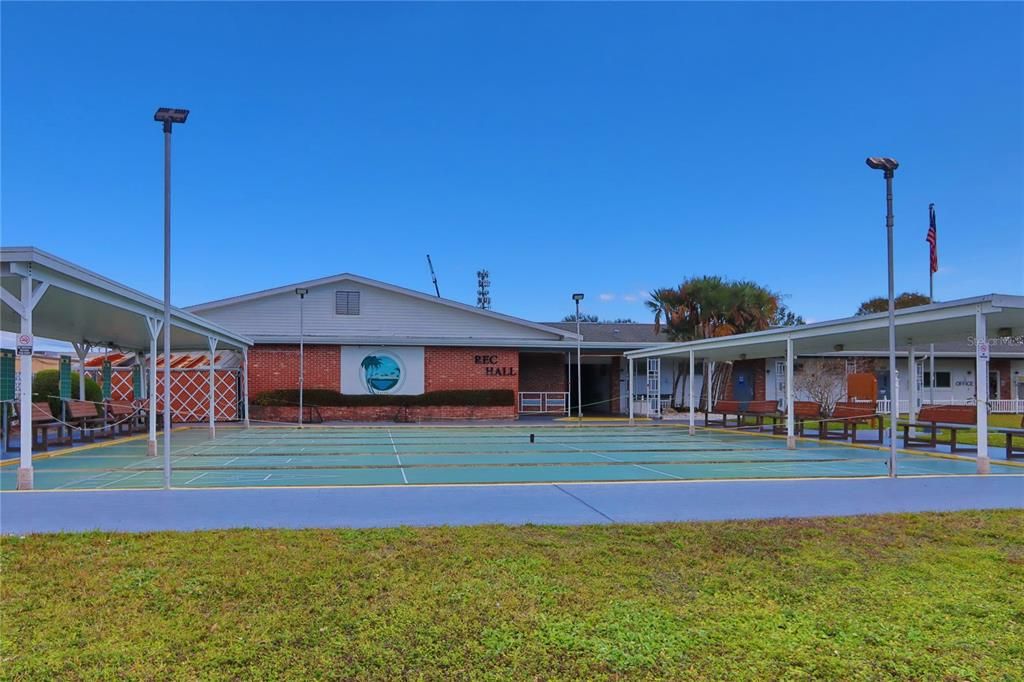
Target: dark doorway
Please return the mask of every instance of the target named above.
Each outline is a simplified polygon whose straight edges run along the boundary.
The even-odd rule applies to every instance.
[[[584,413],[595,413],[606,414],[611,412],[610,397],[610,380],[609,376],[610,364],[604,363],[600,364],[582,364],[582,400]]]
[[[877,372],[876,374],[878,389],[878,399],[889,399],[889,373],[887,372]]]
[[[733,399],[742,402],[748,402],[754,399],[753,372],[751,367],[738,367],[734,366],[732,373],[733,383]]]

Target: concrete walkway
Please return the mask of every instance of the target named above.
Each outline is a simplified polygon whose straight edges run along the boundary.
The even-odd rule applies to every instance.
[[[567,525],[803,517],[975,509],[1024,508],[1024,477],[1014,476],[932,478],[779,480],[596,484],[489,485],[390,487],[76,491],[63,492],[7,492],[0,494],[0,533],[17,535],[69,531],[182,531],[247,527],[268,528],[385,527],[403,525],[552,524]]]

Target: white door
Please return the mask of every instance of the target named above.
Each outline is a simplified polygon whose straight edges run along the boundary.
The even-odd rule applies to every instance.
[[[647,364],[647,392],[648,416],[653,419],[661,418],[661,379],[660,375],[661,363],[661,358],[649,358]]]

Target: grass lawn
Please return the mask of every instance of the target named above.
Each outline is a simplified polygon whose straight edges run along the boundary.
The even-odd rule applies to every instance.
[[[1024,511],[879,516],[835,519],[568,528],[535,526],[372,530],[240,531],[137,534],[91,534],[3,538],[0,603],[0,675],[4,679],[524,679],[644,679],[1019,680],[1024,666]]]

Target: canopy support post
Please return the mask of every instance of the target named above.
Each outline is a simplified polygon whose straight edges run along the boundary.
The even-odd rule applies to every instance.
[[[688,428],[688,432],[690,436],[695,435],[695,416],[694,393],[695,357],[692,348],[689,352],[689,366],[688,389],[688,417],[689,421]]]
[[[32,455],[33,434],[32,419],[32,369],[33,359],[30,348],[29,354],[21,355],[20,372],[20,386],[21,390],[19,407],[20,443],[19,467],[17,477],[17,490],[32,490],[34,481]],[[20,310],[16,310],[20,316],[20,334],[32,338],[32,312],[39,299],[33,300],[33,281],[30,275],[21,278]],[[45,430],[41,435],[45,439],[47,435]]]
[[[795,424],[795,418],[794,409],[795,405],[793,381],[794,367],[794,355],[793,342],[791,337],[787,337],[786,342],[786,379],[785,383],[786,389],[787,437],[787,449],[796,449]]]
[[[148,395],[149,400],[147,456],[155,457],[157,453],[156,431],[157,419],[157,401],[158,385],[156,369],[157,365],[157,342],[162,326],[162,320],[154,317],[146,317],[147,326],[150,335]],[[165,357],[165,371],[167,371],[166,362]]]
[[[572,355],[571,351],[566,351],[566,362],[567,384],[568,391],[567,394],[567,410],[566,415],[571,418],[572,414],[572,393],[573,389],[572,374]]]
[[[86,397],[85,390],[85,365],[88,354],[92,347],[90,343],[83,339],[82,343],[71,343],[79,360],[79,400],[84,402]]]
[[[976,374],[977,446],[977,474],[990,474],[990,461],[988,453],[988,348],[986,319],[979,304],[975,316],[976,329],[975,334]]]
[[[249,428],[250,424],[249,405],[248,367],[248,348],[243,346],[242,351],[242,404],[244,424],[245,428]]]
[[[635,417],[634,412],[634,361],[632,357],[628,357],[628,362],[629,373],[628,382],[628,402],[629,424],[633,426]]]
[[[908,419],[910,423],[916,422],[918,410],[917,403],[918,399],[917,380],[917,363],[915,350],[912,342],[908,350]],[[911,434],[916,433],[912,427]]]
[[[213,441],[216,437],[215,416],[215,353],[218,341],[216,338],[211,336],[208,339],[210,358],[209,360],[209,439]]]
[[[929,382],[929,403],[933,405],[935,402],[934,394],[935,382],[935,356],[934,343],[931,343],[929,347],[929,373],[930,377]]]

